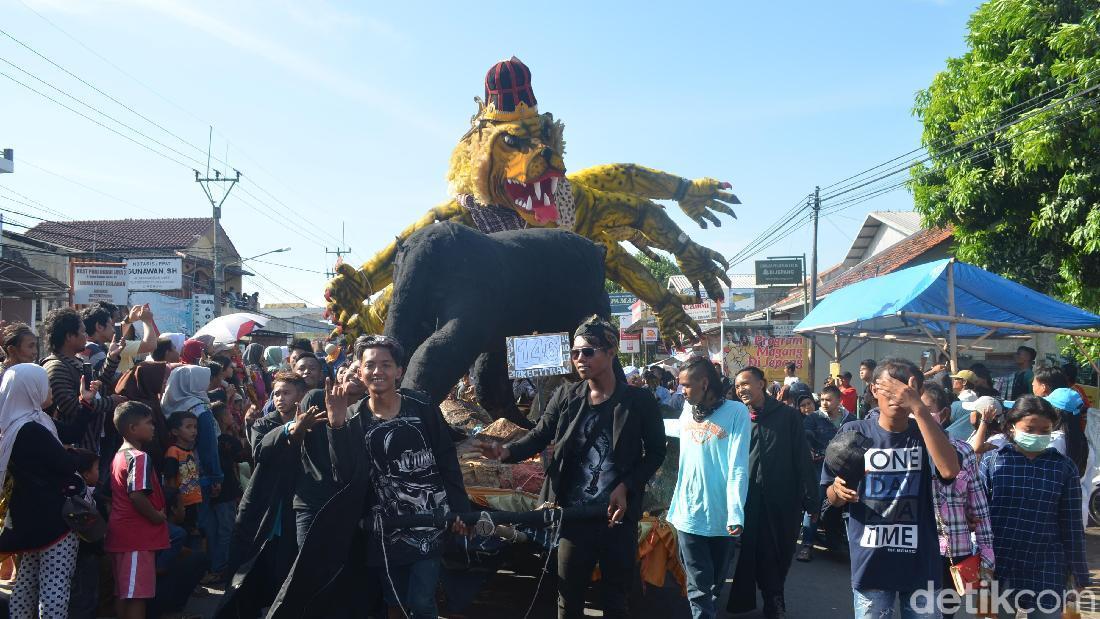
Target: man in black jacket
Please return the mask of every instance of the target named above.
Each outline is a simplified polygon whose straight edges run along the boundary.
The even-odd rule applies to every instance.
[[[667,445],[657,401],[646,389],[628,386],[616,373],[613,364],[618,345],[618,331],[608,323],[594,316],[580,325],[575,334],[571,356],[582,382],[564,385],[556,391],[533,430],[509,445],[481,444],[483,455],[506,462],[518,462],[536,455],[553,442],[554,452],[547,467],[541,500],[567,507],[606,503],[608,520],[563,523],[558,551],[558,618],[570,618],[583,616],[585,592],[596,564],[600,566],[604,617],[627,617],[627,594],[633,580],[637,541],[637,524],[641,516],[645,486],[664,460]]]
[[[396,388],[405,368],[405,355],[397,340],[384,336],[364,336],[355,343],[361,378],[367,385],[368,398],[359,405],[359,414],[349,419],[346,385],[335,389],[328,381],[326,403],[329,426],[328,435],[337,484],[341,486],[365,475],[369,483],[362,514],[373,529],[366,550],[366,565],[376,574],[387,602],[392,609],[403,608],[410,618],[438,617],[435,595],[440,572],[444,531],[432,527],[378,529],[381,519],[436,512],[466,512],[470,510],[454,445],[439,407],[431,404],[425,394]],[[466,534],[466,526],[458,519],[451,528],[455,533]]]
[[[767,395],[764,373],[756,367],[745,367],[735,377],[736,396],[750,409],[751,443],[749,461],[749,488],[745,506],[745,526],[727,610],[735,614],[755,610],[757,586],[763,595],[765,618],[778,619],[785,616],[784,583],[794,552],[802,512],[816,513],[820,511],[819,491],[800,412]]]
[[[325,413],[315,410],[303,409],[300,404],[305,393],[305,385],[301,378],[288,371],[280,371],[272,378],[274,411],[255,422],[249,430],[249,445],[255,461],[255,467],[249,484],[245,487],[231,537],[228,567],[231,587],[223,598],[217,616],[221,618],[253,618],[276,597],[294,562],[298,547],[294,533],[296,521],[292,500],[301,472],[301,441],[319,421],[323,421]]]

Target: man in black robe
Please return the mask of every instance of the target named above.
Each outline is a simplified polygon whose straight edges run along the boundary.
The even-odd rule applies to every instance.
[[[749,408],[752,428],[749,462],[749,486],[745,509],[745,526],[727,610],[732,613],[744,613],[756,609],[756,589],[760,588],[764,601],[764,615],[769,619],[785,618],[784,582],[794,554],[803,510],[814,514],[820,510],[817,484],[800,412],[767,395],[764,374],[758,367],[746,367],[736,375],[735,394]]]

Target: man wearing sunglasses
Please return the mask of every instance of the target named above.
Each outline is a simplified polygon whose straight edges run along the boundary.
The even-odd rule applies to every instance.
[[[627,617],[627,595],[633,578],[637,541],[637,524],[641,516],[644,487],[665,459],[666,441],[658,405],[649,390],[628,386],[615,366],[619,331],[596,315],[584,321],[576,331],[571,353],[572,363],[583,381],[560,386],[547,405],[535,428],[510,444],[483,443],[479,445],[484,456],[504,462],[520,462],[536,455],[553,442],[554,446],[540,500],[566,507],[596,504],[607,504],[607,521],[566,522],[562,525],[558,553],[558,618],[582,617],[584,610],[584,599],[594,566],[600,564],[604,617]]]

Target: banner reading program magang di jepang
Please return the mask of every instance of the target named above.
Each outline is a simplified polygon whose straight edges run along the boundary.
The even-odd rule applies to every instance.
[[[782,381],[785,374],[784,369],[787,363],[794,362],[797,369],[796,373],[804,383],[809,381],[806,363],[808,355],[807,340],[799,336],[783,337],[774,337],[763,335],[757,335],[750,338],[750,344],[732,344],[727,347],[726,362],[732,376],[740,367],[755,366],[763,370],[768,381]]]

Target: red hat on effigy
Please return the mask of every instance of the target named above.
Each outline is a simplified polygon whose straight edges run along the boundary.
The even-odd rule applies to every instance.
[[[531,72],[523,62],[513,56],[511,59],[499,62],[489,69],[485,78],[485,107],[482,115],[490,120],[511,121],[537,116],[537,102],[531,84]]]

